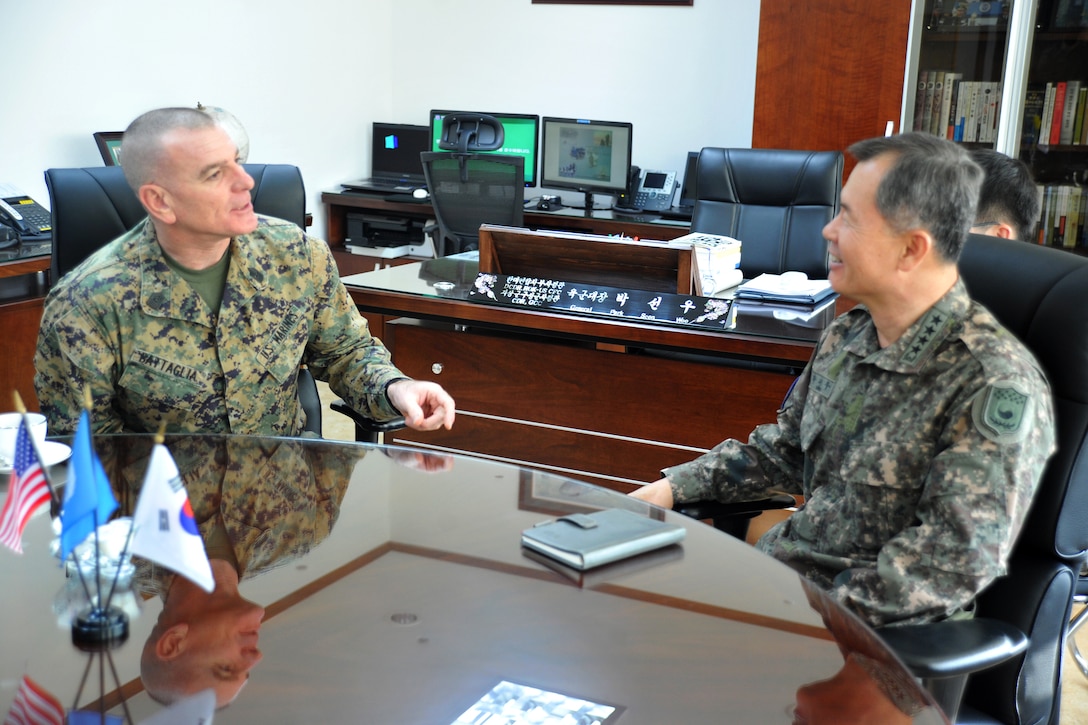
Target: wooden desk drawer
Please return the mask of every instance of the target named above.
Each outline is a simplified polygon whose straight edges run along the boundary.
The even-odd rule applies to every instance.
[[[739,368],[700,359],[670,359],[641,353],[598,350],[587,344],[541,337],[514,336],[401,319],[386,325],[386,343],[391,346],[396,364],[409,376],[440,382],[456,398],[459,416],[453,431],[434,434],[397,433],[396,439],[409,439],[497,456],[639,480],[652,480],[661,466],[682,462],[728,437],[745,438],[755,425],[771,421],[794,377],[787,374]]]

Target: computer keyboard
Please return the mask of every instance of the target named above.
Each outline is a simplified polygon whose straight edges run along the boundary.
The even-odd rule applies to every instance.
[[[674,207],[659,212],[660,216],[665,219],[674,220],[691,221],[693,214],[693,207]]]
[[[648,223],[660,219],[660,216],[656,214],[646,215],[642,214],[642,215],[623,214],[617,217],[620,221],[642,223]]]

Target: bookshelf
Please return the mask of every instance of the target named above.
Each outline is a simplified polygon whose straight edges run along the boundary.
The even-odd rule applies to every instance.
[[[1088,163],[1088,0],[995,0],[991,2],[964,2],[960,0],[926,0],[917,4],[912,27],[903,104],[903,128],[937,134],[968,145],[990,147],[1027,162],[1039,186],[1044,207],[1036,231],[1035,241],[1088,255]]]

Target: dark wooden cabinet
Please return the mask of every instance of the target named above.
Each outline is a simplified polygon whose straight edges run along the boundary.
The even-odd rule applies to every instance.
[[[9,303],[0,303],[0,327],[4,336],[4,350],[0,358],[0,395],[5,396],[0,404],[1,410],[11,410],[14,406],[11,396],[12,391],[18,391],[28,410],[37,411],[39,407],[33,385],[34,370],[33,360],[44,301],[41,296]]]
[[[403,444],[416,442],[541,466],[624,491],[635,488],[630,482],[656,480],[662,467],[686,462],[730,436],[744,440],[755,426],[772,420],[794,377],[782,371],[742,369],[724,359],[604,348],[571,340],[522,335],[401,319],[385,327],[396,365],[411,377],[435,381],[444,386],[458,402],[457,422],[451,431],[419,434],[407,429],[392,436]]]
[[[611,234],[666,241],[688,233],[689,223],[676,220],[655,220],[653,215],[624,216],[610,211],[598,210],[587,216],[582,210],[563,208],[557,211],[547,212],[526,209],[524,216],[525,228],[607,235]],[[411,202],[385,199],[379,196],[355,193],[323,192],[322,197],[326,215],[326,240],[336,255],[339,264],[347,253],[343,248],[347,232],[347,215],[353,212],[367,212],[391,217],[426,221],[434,218],[434,212],[429,202]],[[374,270],[377,258],[364,256],[361,260],[346,260],[349,264],[348,268],[341,267],[342,275]],[[394,260],[386,260],[379,268]]]
[[[34,368],[33,360],[44,303],[50,259],[47,243],[41,255],[41,245],[20,247],[3,252],[8,257],[0,262],[0,327],[4,340],[4,349],[0,359],[0,410],[11,410],[14,406],[12,391],[18,391],[28,410],[37,411],[39,407],[33,385]]]

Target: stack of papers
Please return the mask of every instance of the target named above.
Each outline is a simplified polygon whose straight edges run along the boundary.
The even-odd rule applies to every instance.
[[[739,240],[726,236],[698,232],[694,232],[674,239],[669,242],[670,246],[684,247],[689,246],[693,249],[695,295],[708,296],[737,285],[742,281],[743,275],[740,269],[742,244]]]
[[[740,285],[735,298],[789,304],[814,305],[831,297],[835,294],[828,280],[811,280],[802,272],[788,272],[780,275],[766,273]]]
[[[375,247],[369,247],[360,245],[348,244],[344,244],[345,248],[353,254],[383,258],[396,258],[407,256],[411,249],[411,245],[406,245]]]

